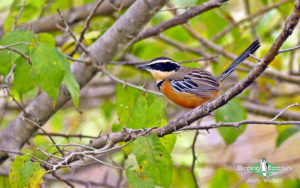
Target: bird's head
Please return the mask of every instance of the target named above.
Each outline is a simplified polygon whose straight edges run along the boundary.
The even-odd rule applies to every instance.
[[[165,57],[159,57],[150,61],[146,64],[138,66],[137,67],[137,68],[144,69],[150,72],[156,81],[159,82],[164,79],[170,75],[175,73],[180,67],[180,65],[175,61],[169,58]]]

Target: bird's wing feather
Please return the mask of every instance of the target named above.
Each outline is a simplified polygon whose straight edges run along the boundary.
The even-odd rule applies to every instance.
[[[193,71],[189,71],[183,78],[171,79],[170,78],[170,82],[175,91],[180,92],[184,92],[194,94],[200,97],[211,97],[211,92],[213,91],[217,91],[219,86],[219,84],[215,78],[209,73],[205,71],[199,70],[195,70]]]

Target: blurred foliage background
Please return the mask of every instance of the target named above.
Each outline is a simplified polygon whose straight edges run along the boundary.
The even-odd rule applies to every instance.
[[[170,149],[173,163],[171,187],[196,187],[191,167],[193,162],[192,145],[195,145],[195,176],[201,187],[299,187],[300,158],[299,153],[300,134],[298,126],[246,125],[237,130],[228,127],[199,132],[195,139],[195,131],[182,131],[175,134],[165,146]],[[188,111],[177,106],[164,97],[155,95],[116,83],[106,75],[99,72],[90,83],[80,91],[79,106],[75,107],[71,101],[55,114],[44,127],[47,132],[58,134],[54,137],[56,144],[66,144],[71,143],[88,144],[90,139],[103,135],[121,130],[124,126],[135,129],[163,126]],[[188,23],[198,34],[220,47],[226,52],[238,55],[256,38],[260,39],[262,46],[255,55],[259,58],[265,55],[284,25],[293,8],[294,0],[230,0],[226,4],[190,19]],[[299,84],[278,79],[269,75],[259,77],[246,91],[210,116],[204,118],[198,123],[208,124],[216,122],[232,122],[246,119],[269,120],[287,106],[300,101]],[[196,67],[211,71],[217,76],[233,61],[225,55],[202,44],[191,35],[182,24],[166,30],[158,36],[145,39],[132,45],[116,57],[114,61],[147,61],[159,56],[166,56],[178,61],[198,59],[204,57],[200,51],[204,51],[210,56],[217,56],[212,60],[200,60],[181,64],[185,66]],[[78,187],[83,187],[89,184],[93,187],[106,187],[113,186],[128,187],[127,177],[134,176],[131,171],[124,172],[96,163],[88,165],[64,169],[59,172]],[[42,89],[33,76],[21,76],[20,81],[16,81],[17,68],[12,86],[14,99],[3,90],[0,91],[0,129],[4,128],[21,110],[18,104],[26,107]],[[70,10],[95,2],[92,0],[27,0],[23,12],[18,20],[18,27],[50,15],[57,14],[57,7],[61,10]],[[137,70],[133,65],[109,64],[106,69],[119,79],[157,91],[156,85],[150,74]],[[88,47],[107,30],[126,10],[126,6],[110,14],[93,17],[83,43]],[[67,33],[57,30],[34,34],[34,39],[49,46],[58,48],[64,54],[70,53],[76,44]],[[180,14],[207,1],[203,0],[171,0],[151,21],[146,27],[151,27],[174,17],[174,9]],[[290,76],[299,76],[300,50],[280,54],[270,65],[269,70]],[[261,177],[248,171],[237,171],[237,165],[249,166],[258,162],[264,157],[272,164],[290,166],[292,170],[276,174],[276,181],[270,178],[266,181]],[[0,23],[3,37],[11,31],[15,18],[23,4],[23,0],[7,0],[0,2]],[[39,130],[24,147],[33,151],[33,155],[45,160],[45,156],[35,148],[40,148],[49,153],[56,151],[48,137]],[[103,159],[107,162],[126,167],[138,165],[129,147],[112,153]],[[223,85],[223,90],[230,88],[245,76],[251,68],[242,65]],[[300,30],[298,26],[291,37],[284,44],[282,49],[292,48],[300,44]],[[300,120],[300,106],[293,106],[287,110],[294,116],[280,116],[280,120]],[[44,178],[45,187],[65,187],[64,183],[53,178]],[[3,168],[0,172],[0,187],[10,187],[7,176],[8,171]],[[72,30],[78,37],[84,26],[84,20],[80,20],[72,24]],[[0,69],[2,84],[10,69],[3,59]],[[230,25],[234,25],[227,33],[221,34]],[[73,57],[78,58],[81,52],[77,52]],[[248,59],[253,63],[257,63],[253,58]],[[5,43],[2,37],[1,46]],[[271,110],[277,110],[274,114]]]

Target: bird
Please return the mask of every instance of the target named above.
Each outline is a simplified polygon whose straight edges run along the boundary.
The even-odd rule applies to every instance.
[[[158,89],[168,98],[175,103],[180,106],[187,108],[194,108],[214,99],[219,95],[220,86],[223,80],[227,78],[236,68],[240,64],[260,47],[260,43],[259,40],[256,40],[233,61],[231,65],[226,68],[219,76],[215,76],[211,73],[205,70],[198,68],[186,67],[182,66],[177,62],[167,57],[158,57],[154,59],[143,65],[137,66],[137,68],[146,70],[151,73],[153,77],[156,81]]]

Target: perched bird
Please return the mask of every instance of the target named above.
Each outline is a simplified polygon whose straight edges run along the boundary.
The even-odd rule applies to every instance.
[[[137,68],[144,69],[150,72],[156,81],[157,82],[157,86],[162,93],[175,103],[183,107],[190,108],[194,108],[201,105],[206,102],[214,99],[218,96],[220,87],[220,83],[232,73],[236,68],[240,64],[260,47],[260,43],[259,40],[256,40],[239,56],[235,59],[231,65],[222,73],[216,77],[209,72],[198,68],[193,68],[180,66],[177,62],[169,58],[165,57],[159,57],[152,60],[146,64],[137,67]]]

